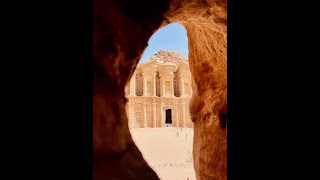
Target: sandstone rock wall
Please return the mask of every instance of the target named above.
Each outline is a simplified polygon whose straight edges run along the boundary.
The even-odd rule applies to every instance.
[[[194,124],[194,158],[196,175],[198,180],[209,179],[226,179],[226,127],[225,120],[227,112],[226,105],[226,0],[156,0],[152,1],[146,0],[94,0],[94,23],[93,46],[94,57],[93,66],[94,79],[93,90],[93,174],[94,180],[119,179],[159,179],[152,169],[146,163],[133,141],[129,132],[127,119],[125,111],[125,102],[124,91],[125,83],[129,80],[147,44],[149,38],[159,27],[164,26],[172,22],[178,22],[186,27],[189,40],[189,57],[191,72],[194,78],[193,97],[190,104],[191,117]]]

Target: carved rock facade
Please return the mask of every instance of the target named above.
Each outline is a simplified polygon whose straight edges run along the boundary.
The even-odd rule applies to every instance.
[[[165,50],[162,50],[153,56],[145,63],[139,64],[126,87],[125,92],[128,102],[126,105],[126,112],[127,112],[129,128],[163,127],[167,126],[180,127],[193,127],[193,124],[190,118],[189,111],[189,104],[192,93],[192,82],[189,64],[186,58],[185,58],[177,52]]]

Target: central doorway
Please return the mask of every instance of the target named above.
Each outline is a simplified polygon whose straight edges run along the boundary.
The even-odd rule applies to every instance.
[[[170,109],[166,109],[166,116],[165,123],[168,125],[166,126],[171,126],[172,124],[172,110]]]

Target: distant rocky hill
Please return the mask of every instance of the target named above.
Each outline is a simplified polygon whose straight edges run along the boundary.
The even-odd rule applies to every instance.
[[[161,50],[152,56],[150,58],[145,64],[152,64],[156,65],[167,64],[173,64],[177,65],[180,63],[188,64],[188,59],[178,52],[177,51],[165,50]]]

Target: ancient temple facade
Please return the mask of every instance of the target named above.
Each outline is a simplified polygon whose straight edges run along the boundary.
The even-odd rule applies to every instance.
[[[193,127],[193,124],[190,118],[189,111],[189,104],[192,93],[192,80],[188,60],[179,53],[174,51],[162,50],[154,55],[145,63],[139,63],[129,83],[126,84],[125,93],[128,100],[126,106],[126,110],[129,124],[129,128],[164,127]]]

